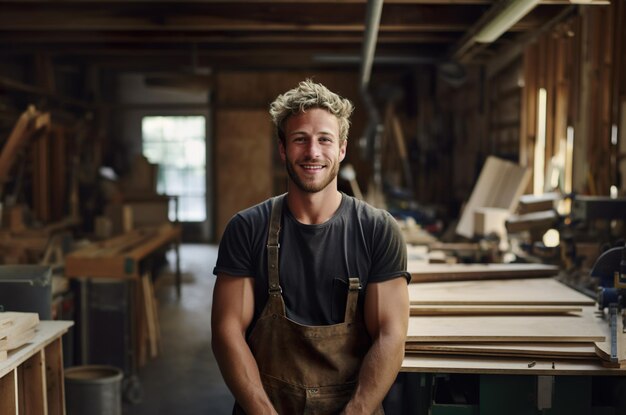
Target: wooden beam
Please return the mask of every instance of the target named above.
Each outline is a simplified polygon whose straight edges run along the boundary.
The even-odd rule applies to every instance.
[[[145,30],[166,31],[178,30],[193,31],[222,30],[228,32],[240,30],[253,30],[259,32],[292,30],[307,31],[364,31],[364,4],[344,3],[333,4],[325,7],[315,4],[286,3],[270,4],[255,3],[247,4],[243,13],[240,4],[226,3],[201,3],[151,4],[150,8],[136,4],[119,4],[95,3],[88,8],[81,4],[43,2],[34,7],[30,3],[5,5],[0,8],[0,25],[4,32],[12,30],[78,30],[141,31]],[[452,9],[449,5],[431,4],[417,6],[398,4],[390,4],[385,6],[381,22],[381,30],[419,31],[428,28],[445,31],[457,28],[467,28],[482,14],[483,8],[470,5],[455,5]]]

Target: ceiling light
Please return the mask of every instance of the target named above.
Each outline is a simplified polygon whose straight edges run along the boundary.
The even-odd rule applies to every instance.
[[[536,6],[541,0],[510,0],[493,19],[487,22],[474,36],[474,41],[481,43],[489,43],[493,42],[509,29]]]

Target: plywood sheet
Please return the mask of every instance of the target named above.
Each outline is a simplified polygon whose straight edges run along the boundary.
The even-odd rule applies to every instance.
[[[438,354],[477,355],[525,357],[564,358],[583,358],[592,359],[596,357],[596,352],[594,343],[587,343],[406,343],[406,349],[407,353],[412,353],[416,352]]]
[[[583,308],[572,306],[538,306],[516,305],[492,306],[494,305],[445,305],[437,306],[411,305],[410,310],[410,315],[415,316],[458,315],[556,315],[582,312]]]
[[[533,359],[525,358],[482,357],[462,357],[435,355],[406,355],[401,366],[401,371],[408,372],[445,373],[511,374],[532,375],[609,375],[622,376],[626,375],[626,369],[605,368],[596,360]]]
[[[456,229],[457,234],[470,238],[474,237],[474,213],[477,208],[486,207],[502,208],[507,209],[512,212],[516,206],[519,198],[525,188],[527,183],[530,178],[530,169],[522,167],[514,163],[491,156],[487,159],[482,169],[477,182],[473,189],[470,197],[463,211]]]
[[[608,315],[602,318],[597,318],[596,321],[606,338],[604,342],[595,342],[595,349],[597,356],[601,358],[603,362],[603,365],[610,367],[626,367],[626,339],[623,333],[623,321],[621,315],[618,315],[617,322],[617,333],[619,333],[616,339],[617,341],[617,362],[611,362],[610,325],[609,327]]]
[[[559,270],[557,266],[538,264],[426,264],[422,261],[412,260],[408,260],[407,265],[407,269],[411,276],[411,283],[426,282],[479,280],[548,277],[556,275]]]
[[[604,341],[605,335],[591,317],[584,316],[430,316],[410,317],[406,342],[572,342],[589,342]]]
[[[594,300],[568,287],[552,278],[534,279],[493,280],[481,281],[462,281],[414,284],[409,284],[409,296],[412,305],[595,305]]]

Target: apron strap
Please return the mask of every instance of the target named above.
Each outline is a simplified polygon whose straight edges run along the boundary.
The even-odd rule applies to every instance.
[[[348,293],[344,318],[344,323],[351,323],[355,321],[356,315],[359,291],[362,287],[359,278],[349,278],[349,289]]]
[[[267,243],[267,253],[268,273],[269,293],[268,304],[272,313],[278,313],[285,316],[285,309],[284,302],[282,298],[282,289],[279,282],[279,247],[280,249],[279,237],[284,196],[283,194],[272,199],[272,204],[270,220]]]

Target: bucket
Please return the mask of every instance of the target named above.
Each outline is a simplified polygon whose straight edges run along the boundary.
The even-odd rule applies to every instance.
[[[122,415],[122,383],[123,373],[120,369],[111,366],[91,365],[80,366],[72,367],[65,370],[65,381],[66,403],[67,415]]]

